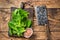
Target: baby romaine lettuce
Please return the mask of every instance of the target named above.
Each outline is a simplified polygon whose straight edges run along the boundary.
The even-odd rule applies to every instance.
[[[12,14],[12,19],[8,22],[9,30],[10,35],[23,36],[23,33],[27,30],[25,29],[31,27],[32,22],[29,18],[28,20],[28,14],[30,14],[26,11],[22,9],[17,9],[13,11]]]

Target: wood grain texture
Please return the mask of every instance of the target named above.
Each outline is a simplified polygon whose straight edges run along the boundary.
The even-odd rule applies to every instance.
[[[0,27],[1,31],[5,31],[8,30],[8,22],[10,19],[11,15],[10,11],[11,13],[10,9],[0,9]]]
[[[30,16],[29,17],[30,18],[33,19],[33,26],[34,33],[32,37],[28,39],[24,38],[20,38],[10,37],[8,35],[8,21],[10,20],[11,14],[11,9],[9,8],[14,7],[15,7],[19,8],[20,6],[20,2],[24,0],[16,0],[18,1],[14,0],[16,1],[12,0],[8,1],[10,0],[0,0],[0,40],[46,40],[47,37],[45,36],[47,35],[45,31],[46,31],[46,27],[45,26],[41,26],[37,25],[37,21],[35,20],[37,20],[35,16],[35,13],[34,16],[34,18],[31,18],[33,17],[31,15],[32,15],[33,15],[32,13],[34,13],[33,11],[33,9],[28,9],[28,10],[31,14]],[[31,4],[35,6],[40,5],[46,5],[47,7],[48,15],[49,27],[51,32],[51,36],[52,40],[60,40],[60,2],[59,4],[60,0],[52,0],[44,1],[46,0],[42,0],[39,2],[34,2]],[[26,8],[31,8],[29,6]],[[26,0],[23,2],[27,1],[29,0]],[[9,3],[8,4],[8,2],[9,2]]]
[[[39,5],[46,5],[48,9],[49,8],[60,8],[60,0],[31,0],[30,1],[32,1],[32,5],[36,6]],[[3,8],[1,7],[5,8],[16,7],[20,7],[21,2],[24,2],[29,1],[29,0],[0,0],[0,8]]]
[[[35,23],[33,24],[33,30],[34,30],[34,33],[33,36],[30,39],[25,39],[25,38],[14,38],[14,37],[11,37],[11,38],[8,36],[8,22],[10,20],[10,15],[12,14],[9,12],[10,11],[10,9],[8,10],[8,9],[0,9],[3,10],[3,11],[0,11],[0,24],[1,26],[0,26],[0,31],[1,33],[0,33],[1,35],[0,38],[2,38],[2,40],[6,39],[5,40],[19,40],[20,39],[20,40],[39,40],[40,38],[41,40],[45,40],[46,39],[46,36],[47,34],[46,34],[46,27],[45,26],[39,26],[39,25],[37,25],[36,17],[34,16],[34,19],[33,22]],[[55,10],[55,9],[52,10],[52,9],[47,9],[48,10],[48,15],[49,17],[48,18],[51,18],[49,19],[49,27],[50,27],[50,31],[51,31],[51,37],[52,37],[52,40],[59,40],[60,39],[60,21],[59,20],[60,20],[60,18],[58,16],[60,14],[60,9],[57,9]],[[7,13],[3,12],[3,11],[6,11]],[[55,13],[56,11],[57,10],[57,13]],[[55,17],[57,17],[57,19]],[[53,11],[54,10],[54,12]],[[55,14],[57,14],[55,15]],[[5,17],[7,17],[5,18]],[[9,12],[9,13],[8,12]],[[51,19],[52,19],[52,20]]]

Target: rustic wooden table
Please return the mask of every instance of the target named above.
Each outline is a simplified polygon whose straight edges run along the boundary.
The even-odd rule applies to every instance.
[[[11,13],[11,9],[9,8],[14,7],[15,7],[19,8],[20,6],[20,2],[24,0],[9,0],[11,1],[7,0],[0,0],[0,40],[46,40],[47,37],[45,36],[47,35],[45,31],[46,31],[46,27],[44,26],[38,26],[37,24],[35,14],[33,17],[33,27],[34,33],[32,37],[28,39],[24,38],[20,38],[10,37],[8,35],[8,20],[9,22],[11,15],[10,17]],[[59,4],[60,0],[47,0],[49,1],[45,0],[47,1],[42,0],[44,1],[40,0],[42,1],[37,2],[39,1],[35,2],[34,2],[31,4],[35,6],[40,5],[46,5],[47,7],[48,14],[49,26],[51,34],[51,36],[52,40],[60,40],[60,2]],[[25,0],[23,1],[27,1],[29,0]],[[25,7],[28,8],[30,6]],[[30,10],[30,9],[29,8],[29,10]],[[32,13],[32,12],[31,11],[31,13]]]

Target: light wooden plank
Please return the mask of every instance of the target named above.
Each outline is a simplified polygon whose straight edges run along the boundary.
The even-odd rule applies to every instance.
[[[48,14],[49,26],[51,31],[60,31],[60,20],[59,22],[60,18],[60,9],[56,9],[52,8],[54,9],[48,9],[49,11],[48,10]]]
[[[25,40],[23,39],[28,40],[33,40],[31,39],[35,40],[38,39],[36,40],[40,39],[43,40],[44,38],[44,40],[48,37],[45,36],[48,35],[44,32],[34,32],[34,33],[31,38],[28,39],[20,37],[21,38],[10,37],[8,36],[8,32],[4,32],[0,33],[1,34],[0,37],[0,38],[8,40],[14,39],[12,40]],[[53,40],[59,40],[60,38],[60,32],[51,32],[51,35],[50,35],[52,39]]]
[[[0,31],[7,31],[8,29],[8,21],[10,20],[11,14],[10,16],[11,12],[10,14],[10,9],[5,9],[1,10],[0,8],[0,28],[1,30]]]
[[[34,32],[35,38],[36,39],[46,39],[46,33],[44,32]]]
[[[32,5],[36,6],[39,5],[46,5],[48,9],[49,8],[60,8],[60,0],[38,0],[38,2],[33,2],[37,0],[31,0],[30,1],[32,1]],[[21,2],[24,2],[29,1],[29,0],[9,0],[11,1],[7,0],[0,0],[0,8],[3,8],[1,7],[5,8],[9,8],[13,6],[14,7],[20,7]]]
[[[1,36],[4,40],[5,39],[9,40],[7,39],[11,40],[9,39],[20,40],[18,39],[23,40],[28,40],[33,38],[33,40],[36,39],[46,39],[46,35],[45,32],[34,32],[34,33],[31,38],[27,39],[22,37],[18,38],[17,36],[17,38],[13,37],[9,37],[8,34],[8,32],[3,32],[2,31]]]
[[[52,39],[60,40],[60,32],[51,32],[52,37],[51,35]]]

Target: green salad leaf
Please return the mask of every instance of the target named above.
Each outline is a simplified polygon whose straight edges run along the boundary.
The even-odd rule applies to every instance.
[[[13,11],[12,14],[12,19],[8,22],[9,30],[10,35],[11,35],[23,36],[23,34],[26,30],[26,28],[30,28],[32,23],[33,22],[29,19],[28,18],[28,14],[30,14],[26,11],[22,9],[17,9]]]

